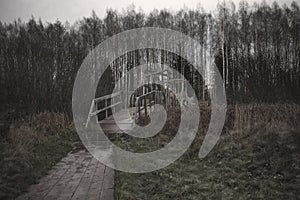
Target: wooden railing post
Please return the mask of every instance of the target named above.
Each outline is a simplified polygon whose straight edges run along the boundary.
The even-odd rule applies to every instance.
[[[145,112],[145,118],[147,115],[147,103],[146,98],[144,98],[144,102]]]
[[[114,105],[114,97],[112,97],[111,102],[112,105]],[[115,113],[115,107],[112,107],[112,114]]]
[[[105,118],[107,118],[108,114],[108,110],[105,110]],[[105,101],[105,107],[107,107],[107,101],[108,99],[103,100]]]

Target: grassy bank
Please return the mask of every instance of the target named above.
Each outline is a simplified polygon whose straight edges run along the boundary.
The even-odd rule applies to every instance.
[[[54,165],[71,150],[72,150],[74,142],[78,140],[77,135],[71,123],[61,114],[49,113],[45,112],[40,114],[20,119],[11,123],[9,129],[5,134],[1,134],[0,149],[0,199],[12,199],[27,189],[30,184],[36,183],[37,179],[42,176]]]
[[[204,160],[199,160],[197,156],[201,142],[205,133],[206,126],[209,121],[209,108],[203,108],[201,115],[201,129],[190,149],[176,162],[161,170],[143,174],[133,174],[117,172],[115,178],[115,199],[147,199],[229,199],[300,199],[300,131],[299,127],[300,119],[299,105],[293,104],[276,104],[272,105],[256,104],[243,105],[229,106],[227,115],[226,124],[220,140],[211,153]],[[156,137],[145,141],[132,139],[128,137],[120,137],[114,140],[123,148],[133,151],[145,152],[153,150],[169,141],[171,131],[166,129]]]

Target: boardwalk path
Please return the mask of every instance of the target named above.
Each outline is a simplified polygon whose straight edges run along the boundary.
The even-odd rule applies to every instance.
[[[37,200],[46,199],[44,200],[56,199],[67,200],[65,199],[92,200],[113,200],[114,172],[115,171],[107,167],[102,164],[85,151],[83,150],[73,154],[71,153],[60,161],[53,169],[49,171],[48,175],[40,179],[38,184],[31,186],[28,192],[18,197],[17,200],[29,199],[32,200]]]
[[[114,172],[115,171],[107,167],[102,164],[97,160],[87,151],[82,150],[75,153],[70,153],[58,163],[56,165],[53,169],[49,171],[48,175],[40,179],[38,184],[31,186],[28,192],[18,197],[17,200],[25,200],[23,199],[32,200],[72,200],[76,199],[81,200],[113,200]],[[118,111],[117,119],[119,123],[117,126],[111,116],[101,122],[102,127],[106,133],[111,134],[118,133],[132,129],[132,121],[124,110]],[[108,151],[108,156],[111,156],[112,152]],[[103,139],[97,137],[100,143]]]

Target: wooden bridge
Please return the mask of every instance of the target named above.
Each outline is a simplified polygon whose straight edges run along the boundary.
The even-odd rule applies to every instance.
[[[132,88],[128,87],[129,84],[125,82],[123,85],[117,85],[117,91],[111,94],[98,97],[92,100],[88,116],[85,125],[86,129],[87,128],[91,119],[95,116],[98,123],[101,124],[102,130],[110,133],[118,129],[112,115],[117,118],[118,124],[120,129],[125,131],[132,128],[142,116],[148,116],[153,110],[154,105],[158,104],[162,105],[166,108],[175,106],[181,104],[186,104],[190,101],[187,92],[187,83],[183,76],[179,78],[171,74],[170,70],[164,69],[153,71],[147,69],[146,72],[141,72],[140,80],[134,80]],[[125,80],[135,79],[133,75]],[[124,110],[130,110],[130,115],[129,117],[128,112]],[[133,91],[132,89],[138,86],[138,88]],[[180,97],[181,101],[175,97]],[[159,81],[153,81],[155,80],[161,80]],[[139,88],[138,85],[142,85]]]
[[[94,199],[109,200],[113,200],[114,171],[101,163],[86,151],[80,151],[76,153],[71,153],[60,161],[46,176],[39,180],[38,184],[31,186],[28,192],[18,197],[18,200],[28,199],[29,200],[39,200],[43,199],[47,200],[54,199],[85,199],[89,200]],[[183,79],[173,79],[165,81],[160,87],[158,84],[145,83],[143,87],[138,88],[135,92],[127,90],[120,90],[114,93],[96,98],[92,100],[88,116],[85,125],[87,128],[91,119],[95,118],[105,133],[110,134],[125,132],[132,129],[142,116],[146,116],[155,109],[153,109],[155,104],[161,104],[166,107],[175,105],[179,103],[184,103],[176,100],[175,95],[166,84],[183,84]],[[153,72],[149,75],[145,75],[145,77],[155,76],[159,75],[164,77],[164,71]],[[183,86],[181,91],[185,91]],[[128,116],[128,109],[130,114]]]
[[[87,127],[92,117],[96,117],[97,121],[101,126],[105,133],[117,133],[119,129],[125,131],[132,129],[134,125],[142,116],[146,116],[153,111],[153,106],[158,103],[166,105],[164,92],[160,90],[153,90],[146,93],[139,94],[137,93],[131,93],[130,98],[124,97],[123,92],[118,92],[108,95],[97,98],[94,99],[91,104],[90,109],[87,120],[85,126]],[[124,104],[124,99],[129,99],[129,102]],[[125,110],[129,110],[130,116],[128,116],[128,111]],[[116,123],[117,120],[118,126]]]

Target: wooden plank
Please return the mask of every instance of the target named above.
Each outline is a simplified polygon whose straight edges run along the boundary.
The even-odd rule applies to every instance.
[[[76,172],[74,174],[71,179],[66,179],[67,184],[62,192],[56,199],[61,200],[70,199],[73,195],[77,189],[80,182],[81,182],[82,178],[84,175],[92,159],[90,158],[85,158],[81,166],[77,166]]]
[[[103,200],[113,200],[114,198],[113,194],[114,182],[114,170],[108,167],[106,167],[105,170],[103,186],[102,188],[101,195],[100,199]]]
[[[103,189],[112,189],[114,186],[114,178],[113,180],[114,174],[114,170],[108,167],[106,167],[105,170],[105,174],[104,178]]]
[[[78,200],[85,199],[88,193],[88,191],[92,182],[93,176],[97,168],[97,166],[99,161],[97,159],[93,158],[81,180],[73,196],[72,195],[72,200]]]
[[[72,154],[68,154],[68,156],[64,158],[54,167],[49,171],[47,175],[39,180],[39,183],[31,186],[28,192],[18,197],[17,200],[36,199],[40,199],[44,198],[45,195],[51,191],[51,190],[59,181],[64,175],[70,167],[71,166],[66,164],[66,163],[75,162],[80,157],[77,157]]]
[[[101,194],[101,195],[100,199],[103,200],[113,200],[114,198],[113,193],[113,189],[104,189]]]
[[[99,200],[100,198],[101,193],[103,184],[104,176],[105,167],[102,163],[98,162],[97,167],[93,176],[92,181],[89,188],[87,195],[87,200]]]
[[[57,199],[64,190],[65,193],[65,189],[68,185],[70,181],[79,168],[85,167],[83,164],[83,162],[87,163],[87,158],[86,156],[82,156],[80,157],[79,157],[78,161],[74,162],[75,163],[71,163],[70,162],[71,166],[61,179],[60,179],[46,196],[44,199],[47,200],[53,199]],[[78,176],[77,174],[75,177]],[[90,160],[90,157],[89,158]]]

